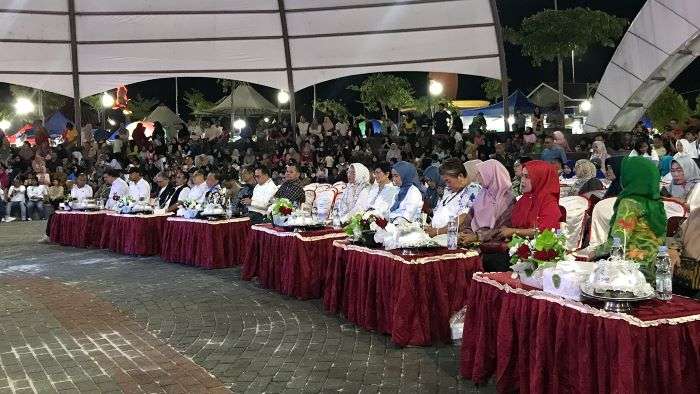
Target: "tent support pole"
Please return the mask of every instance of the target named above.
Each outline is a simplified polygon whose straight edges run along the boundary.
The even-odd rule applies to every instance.
[[[79,77],[76,25],[75,16],[75,0],[67,0],[68,2],[70,37],[72,76],[74,105],[74,126],[77,131],[77,144],[78,146],[82,145],[82,131],[81,108]]]
[[[497,5],[495,0],[490,0],[491,9],[494,20],[494,25],[496,36],[499,53],[499,59],[501,78],[501,91],[503,99],[502,103],[503,103],[504,129],[506,132],[510,132],[510,126],[508,121],[509,115],[510,117],[509,110],[508,96],[509,96],[507,67],[506,63],[503,39],[503,33]]]
[[[288,90],[290,97],[290,127],[292,135],[295,135],[296,131],[296,118],[295,95],[290,49],[285,7],[284,0],[278,0],[278,7],[280,15],[283,39],[285,53],[286,69],[288,84]]]

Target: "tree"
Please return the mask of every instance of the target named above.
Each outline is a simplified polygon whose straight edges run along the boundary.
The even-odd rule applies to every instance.
[[[647,114],[656,128],[660,129],[669,124],[672,119],[677,119],[681,123],[685,121],[689,116],[691,112],[687,102],[683,97],[670,87],[667,87],[657,98],[651,106],[647,110]]]
[[[315,109],[321,113],[327,116],[331,116],[335,118],[340,120],[348,118],[349,112],[345,106],[341,103],[335,100],[331,99],[323,100],[315,102]]]
[[[105,109],[103,108],[101,98],[103,94],[94,94],[96,95],[89,96],[80,100],[85,103],[93,110],[97,113],[98,117],[98,122],[103,123],[102,115]]]
[[[488,78],[481,85],[481,87],[484,92],[486,99],[490,101],[495,101],[502,97],[502,88],[500,79],[496,79]],[[508,83],[510,82],[510,78],[508,78]]]
[[[348,87],[349,90],[358,91],[360,94],[360,101],[368,112],[374,112],[380,110],[384,116],[388,118],[387,110],[391,110],[398,109],[402,107],[410,106],[413,102],[413,90],[408,81],[400,77],[388,74],[379,74],[370,75],[360,86],[352,85]]]
[[[159,102],[158,100],[151,98],[144,98],[139,94],[134,98],[129,99],[128,107],[132,113],[131,115],[131,119],[139,120],[143,119],[150,114],[150,113]]]
[[[505,36],[506,40],[521,47],[522,54],[531,59],[533,66],[539,66],[544,62],[557,60],[558,66],[559,109],[563,110],[564,101],[563,96],[563,66],[562,57],[571,55],[572,50],[576,52],[578,58],[583,58],[590,47],[596,45],[614,47],[617,41],[622,35],[627,24],[626,20],[603,12],[579,7],[573,9],[557,10],[545,10],[524,19],[518,29],[505,29]]]
[[[414,105],[416,113],[423,114],[432,115],[432,113],[438,105],[443,104],[447,110],[451,112],[451,113],[460,111],[459,109],[453,105],[451,100],[443,96],[437,97],[430,95],[425,95],[427,96],[422,96],[414,100]]]
[[[214,103],[207,100],[202,92],[194,89],[192,89],[184,94],[184,100],[187,106],[192,113],[200,113],[205,112],[214,106]]]

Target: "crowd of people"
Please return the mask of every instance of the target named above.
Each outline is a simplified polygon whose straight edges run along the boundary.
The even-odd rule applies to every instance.
[[[98,140],[83,129],[80,144],[72,137],[53,147],[40,120],[34,123],[35,145],[11,146],[4,135],[0,142],[0,202],[5,221],[47,219],[47,206],[57,209],[62,202],[92,198],[102,200],[109,209],[125,194],[141,200],[153,198],[162,210],[178,211],[186,199],[205,201],[212,192],[224,192],[239,214],[249,215],[256,222],[264,221],[270,203],[281,196],[301,205],[305,200],[304,186],[311,183],[344,183],[345,189],[335,208],[345,220],[354,213],[374,209],[391,219],[418,220],[427,213],[430,235],[445,233],[449,218],[460,217],[462,243],[487,243],[516,235],[529,236],[538,228],[558,228],[561,218],[558,199],[567,194],[601,198],[621,196],[615,206],[615,215],[641,224],[630,237],[632,253],[652,271],[654,248],[665,241],[665,219],[659,206],[661,195],[675,200],[691,211],[700,206],[700,168],[698,164],[698,118],[691,118],[684,126],[674,121],[658,135],[640,125],[629,133],[605,134],[579,138],[570,145],[564,132],[520,127],[514,133],[486,133],[478,116],[466,131],[460,120],[441,107],[432,120],[407,115],[398,124],[384,118],[380,130],[372,131],[369,123],[359,118],[334,120],[329,116],[309,122],[300,115],[294,131],[285,123],[264,125],[232,143],[227,131],[213,123],[183,125],[175,132],[165,130],[157,121],[150,137],[141,124],[130,134],[123,128],[114,141]],[[488,269],[505,269],[508,258],[501,250],[483,254]],[[614,220],[611,234],[621,231]]]

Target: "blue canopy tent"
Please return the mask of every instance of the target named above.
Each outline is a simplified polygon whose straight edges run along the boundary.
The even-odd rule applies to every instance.
[[[71,122],[61,111],[55,111],[46,121],[44,126],[48,130],[49,134],[53,137],[61,135],[66,129],[66,123]]]
[[[518,111],[525,113],[532,113],[536,105],[529,100],[520,90],[517,90],[508,97],[509,114],[513,115]],[[473,117],[477,115],[481,112],[485,117],[498,118],[503,117],[503,103],[502,101],[486,107],[474,109],[468,109],[462,110],[461,115],[463,117]]]

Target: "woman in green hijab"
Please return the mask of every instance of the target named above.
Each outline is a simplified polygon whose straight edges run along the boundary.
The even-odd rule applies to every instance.
[[[660,177],[658,169],[653,162],[642,157],[628,157],[622,161],[621,182],[622,189],[614,206],[614,212],[611,224],[610,238],[616,237],[626,244],[626,258],[640,263],[641,269],[648,281],[654,282],[655,261],[659,246],[665,244],[667,220],[663,203],[660,194]]]

